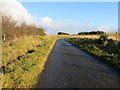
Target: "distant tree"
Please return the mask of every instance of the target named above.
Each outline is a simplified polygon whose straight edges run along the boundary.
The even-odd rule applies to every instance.
[[[89,33],[87,32],[82,32],[78,33],[78,35],[87,35]]]
[[[101,31],[97,31],[97,33],[98,35],[103,34],[105,34],[105,32]]]
[[[78,33],[78,35],[88,35],[90,33],[86,32],[82,32]]]
[[[92,31],[90,32],[81,32],[77,34],[79,35],[100,35],[105,33],[102,31]]]
[[[89,32],[89,35],[97,35],[97,32],[96,31],[93,31]]]
[[[70,35],[68,33],[60,32],[58,32],[58,35]]]

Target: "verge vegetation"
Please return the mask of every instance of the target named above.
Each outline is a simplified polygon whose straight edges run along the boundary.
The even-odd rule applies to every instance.
[[[120,47],[119,49],[120,45],[120,42],[110,39],[107,39],[107,36],[101,35],[99,39],[95,39],[83,38],[67,38],[66,40],[72,44],[78,47],[83,50],[84,50],[89,53],[108,63],[120,69],[120,59],[119,61],[120,55]]]
[[[3,88],[32,88],[32,86],[36,84],[39,74],[41,73],[44,68],[44,66],[48,56],[50,53],[53,47],[56,40],[61,38],[65,38],[67,36],[47,36],[41,37],[43,36],[35,35],[37,36],[22,37],[18,39],[9,41],[10,42],[4,42],[3,45],[3,58],[2,65],[3,71],[1,75],[3,79]]]

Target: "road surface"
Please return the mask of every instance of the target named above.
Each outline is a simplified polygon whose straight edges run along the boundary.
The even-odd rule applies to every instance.
[[[45,66],[45,68],[40,77],[36,86],[34,87],[39,88],[119,88],[120,85],[119,80],[120,82],[119,75],[119,71],[102,61],[97,59],[94,57],[76,47],[72,45],[63,39],[59,39],[61,40],[57,40],[52,52],[51,53]]]

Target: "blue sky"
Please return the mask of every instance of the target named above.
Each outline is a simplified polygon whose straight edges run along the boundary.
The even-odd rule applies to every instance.
[[[98,26],[105,26],[115,28],[117,28],[118,22],[118,3],[116,2],[22,2],[22,4],[28,11],[30,13],[37,18],[38,23],[39,22],[41,18],[45,17],[49,17],[54,23],[56,22],[60,22],[66,24],[67,24],[69,19],[75,22],[78,26],[82,24],[86,24],[93,27]],[[114,32],[114,28],[112,31],[111,30],[105,31],[108,32]]]

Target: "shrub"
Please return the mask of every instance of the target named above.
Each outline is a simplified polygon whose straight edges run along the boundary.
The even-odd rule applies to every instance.
[[[102,45],[105,46],[107,45],[108,41],[107,42],[108,36],[109,35],[100,35],[100,36],[99,40]]]
[[[45,33],[43,29],[41,28],[36,27],[38,26],[32,25],[28,25],[24,23],[23,23],[19,26],[15,23],[17,22],[12,21],[10,17],[3,16],[2,19],[2,38],[4,41],[9,40],[13,40],[14,38],[18,38],[22,36],[26,36],[27,34],[27,36],[34,35],[38,35],[42,36],[46,34]]]
[[[99,40],[104,41],[108,39],[108,35],[106,35],[102,34],[102,36],[101,34]]]

